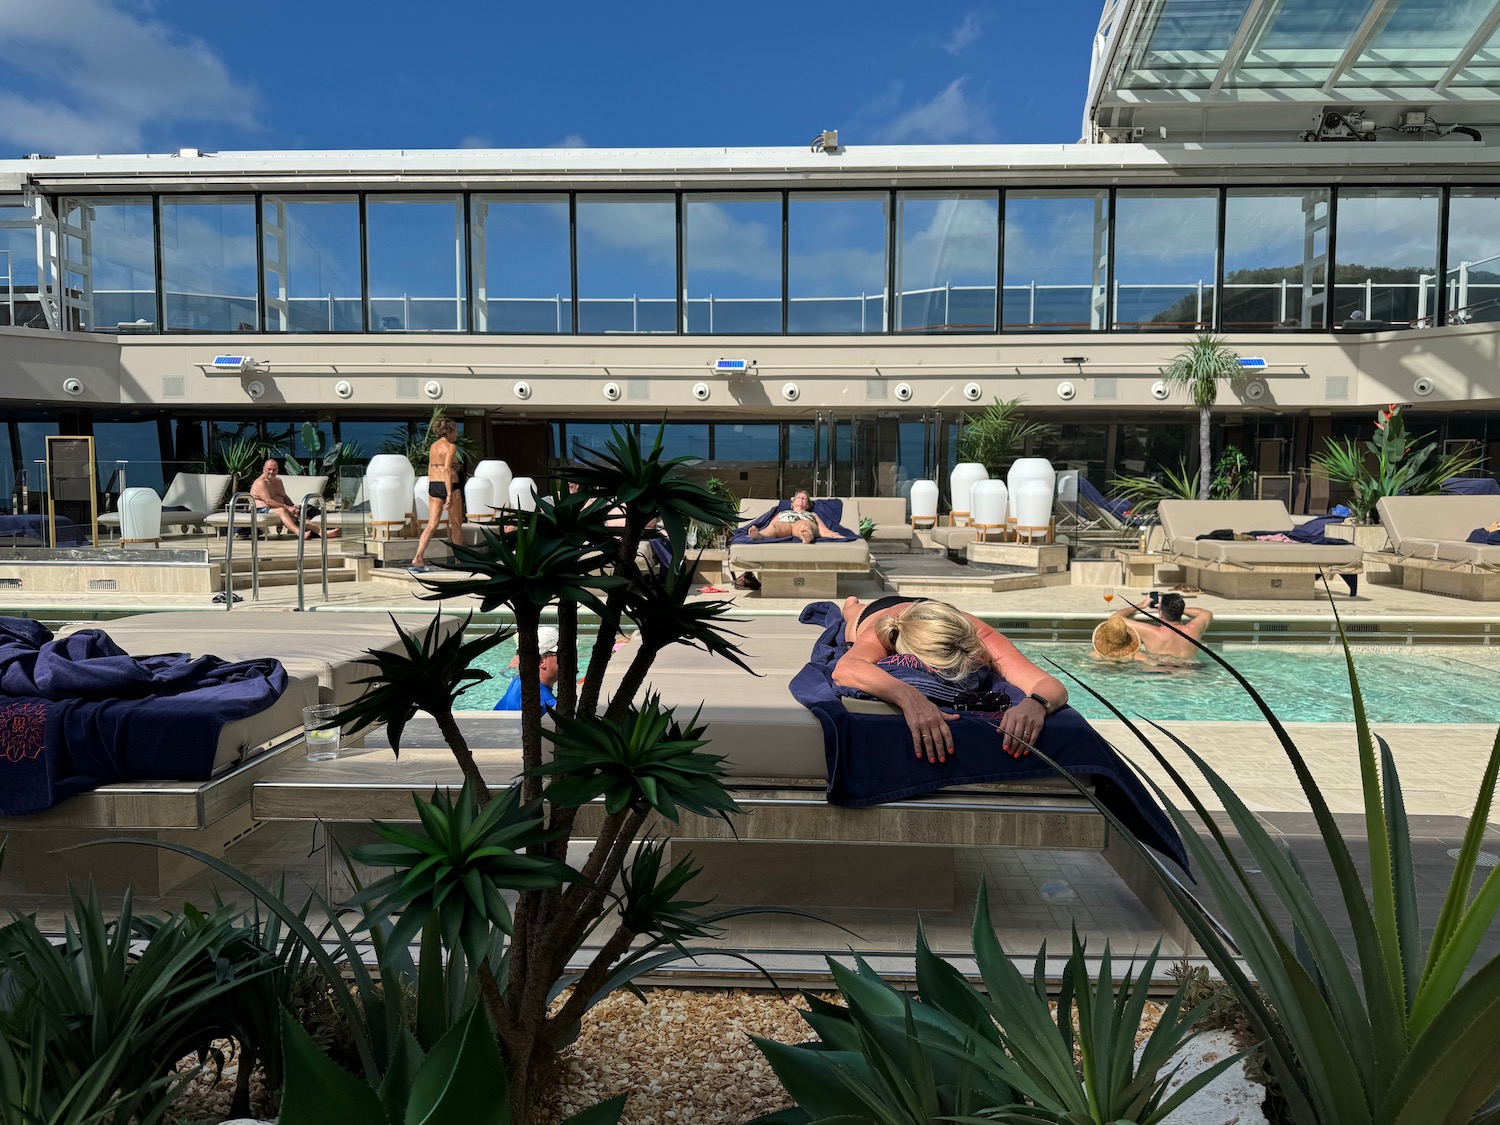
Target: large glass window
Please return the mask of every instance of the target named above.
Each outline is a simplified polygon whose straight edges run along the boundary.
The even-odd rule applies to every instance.
[[[461,331],[466,329],[465,269],[462,202],[458,195],[369,195],[366,215],[369,288],[369,325],[371,331]]]
[[[165,197],[161,201],[161,223],[162,271],[167,331],[258,331],[254,204],[250,196],[196,196],[188,198]]]
[[[887,238],[887,195],[883,193],[792,194],[789,204],[789,299],[788,324],[791,334],[838,333],[882,333],[886,328]]]
[[[663,455],[670,458],[685,457],[705,460],[710,456],[709,423],[668,423],[662,428]]]
[[[358,200],[353,196],[266,196],[262,199],[267,330],[271,332],[343,332],[362,331]]]
[[[746,196],[700,195],[686,197],[684,209],[684,247],[687,333],[749,334],[780,333],[782,322],[782,277],[781,260],[782,206],[780,194],[762,194]]]
[[[1228,331],[1260,331],[1277,328],[1323,328],[1325,324],[1329,217],[1329,190],[1316,189],[1230,189],[1226,196],[1222,327]]]
[[[1447,285],[1448,324],[1500,320],[1500,189],[1456,189],[1451,190],[1448,226]]]
[[[1212,326],[1217,262],[1217,191],[1119,190],[1116,200],[1115,267],[1113,309],[1114,328],[1121,330],[1191,331]]]
[[[5,197],[0,203],[0,324],[36,327],[45,327],[46,323],[40,299],[38,279],[36,227],[32,209],[16,197]]]
[[[95,199],[66,199],[60,205],[61,229],[67,273],[67,303],[77,314],[70,318],[83,330],[114,330],[128,325],[131,331],[151,331],[157,327],[153,205],[149,197]]]
[[[1353,319],[1406,323],[1435,312],[1439,195],[1437,189],[1359,189],[1340,189],[1338,200],[1333,318],[1335,324]]]
[[[175,471],[175,467],[164,466],[161,457],[160,430],[155,417],[128,421],[94,421],[92,428],[95,446],[96,469],[100,490],[117,498],[124,487],[149,487],[161,492]]]
[[[1005,201],[1004,260],[1002,310],[1002,327],[1030,331],[1097,331],[1104,327],[1104,292],[1108,261],[1108,203],[1106,191],[1090,192],[1006,193]]]
[[[567,333],[573,331],[569,217],[568,199],[563,195],[475,195],[471,201],[472,260],[475,279],[476,331],[519,333]]]
[[[579,304],[579,330],[584,333],[675,333],[677,325],[676,274],[676,212],[672,195],[580,195],[576,201]]]
[[[943,331],[992,331],[995,325],[998,254],[998,194],[991,192],[899,193],[897,201],[896,267],[897,281],[896,330],[900,332]]]
[[[773,423],[717,423],[714,432],[714,457],[716,462],[763,462],[778,463],[780,454],[780,427]]]
[[[616,425],[633,428],[634,423],[588,422],[569,422],[565,424],[561,454],[564,460],[575,460],[580,451],[605,452]],[[653,424],[640,439],[648,445],[655,440],[656,429]]]

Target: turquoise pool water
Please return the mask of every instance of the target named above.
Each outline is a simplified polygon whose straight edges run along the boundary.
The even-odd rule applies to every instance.
[[[1495,723],[1500,720],[1500,664],[1480,663],[1455,646],[1452,652],[1407,654],[1355,651],[1355,662],[1370,719],[1380,723]],[[1159,671],[1140,664],[1103,664],[1089,658],[1089,644],[1027,641],[1022,651],[1049,671],[1049,659],[1086,682],[1129,715],[1140,715],[1159,721],[1261,721],[1258,709],[1228,673],[1214,663],[1188,670]],[[1294,651],[1258,646],[1230,649],[1223,654],[1254,685],[1284,722],[1352,722],[1353,715],[1342,650]],[[460,708],[490,709],[503,692],[513,671],[508,666],[515,647],[509,642],[486,654],[482,666],[495,677],[467,691],[458,702]],[[1107,708],[1065,677],[1074,706],[1088,718],[1112,718]]]

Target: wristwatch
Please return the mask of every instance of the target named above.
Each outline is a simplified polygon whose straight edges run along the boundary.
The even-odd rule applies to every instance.
[[[1046,697],[1036,692],[1028,693],[1027,698],[1037,702],[1043,707],[1044,711],[1050,713],[1051,703]]]

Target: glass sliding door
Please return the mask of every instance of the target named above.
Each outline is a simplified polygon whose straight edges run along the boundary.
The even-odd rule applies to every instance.
[[[269,195],[262,198],[267,332],[357,332],[362,330],[360,279],[361,275],[358,201],[356,196],[293,196]]]
[[[1328,252],[1330,225],[1330,192],[1327,188],[1247,189],[1231,188],[1227,193],[1225,213],[1223,306],[1221,325],[1225,331],[1262,331],[1280,328],[1322,329],[1326,323]]]
[[[369,324],[371,332],[451,332],[467,330],[466,270],[462,199],[459,195],[412,194],[408,195],[369,195],[366,200],[366,247],[369,291],[367,295]]]
[[[257,272],[254,201],[252,196],[197,196],[181,198],[165,197],[160,200],[162,280],[167,331],[258,332]]]
[[[566,195],[515,195],[474,195],[471,200],[471,252],[475,282],[475,330],[481,332],[552,334],[573,332],[569,203]]]
[[[996,192],[902,192],[897,195],[896,266],[896,332],[993,332],[996,321],[996,280],[998,265],[999,211]]]

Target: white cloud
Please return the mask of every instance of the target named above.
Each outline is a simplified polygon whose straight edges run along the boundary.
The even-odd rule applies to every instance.
[[[210,46],[149,17],[150,6],[129,6],[122,0],[53,0],[46,4],[0,3],[0,124],[0,143],[20,150],[52,153],[139,151],[146,136],[160,144],[163,132],[202,121],[250,130],[257,129],[258,94],[252,85],[239,82]]]
[[[458,141],[458,149],[491,149],[495,147],[491,138],[478,134],[467,134]]]
[[[548,147],[560,149],[580,149],[589,147],[586,141],[582,135],[575,133],[570,133]]]
[[[986,108],[968,97],[965,88],[968,78],[964,76],[956,79],[930,100],[895,112],[870,130],[875,143],[903,144],[978,143],[995,141],[997,132]],[[893,99],[890,91],[883,93],[860,115],[882,116],[881,111],[893,103],[899,107],[900,101],[898,88]]]
[[[984,26],[989,17],[987,13],[970,10],[942,44],[942,49],[955,56],[982,36]]]

